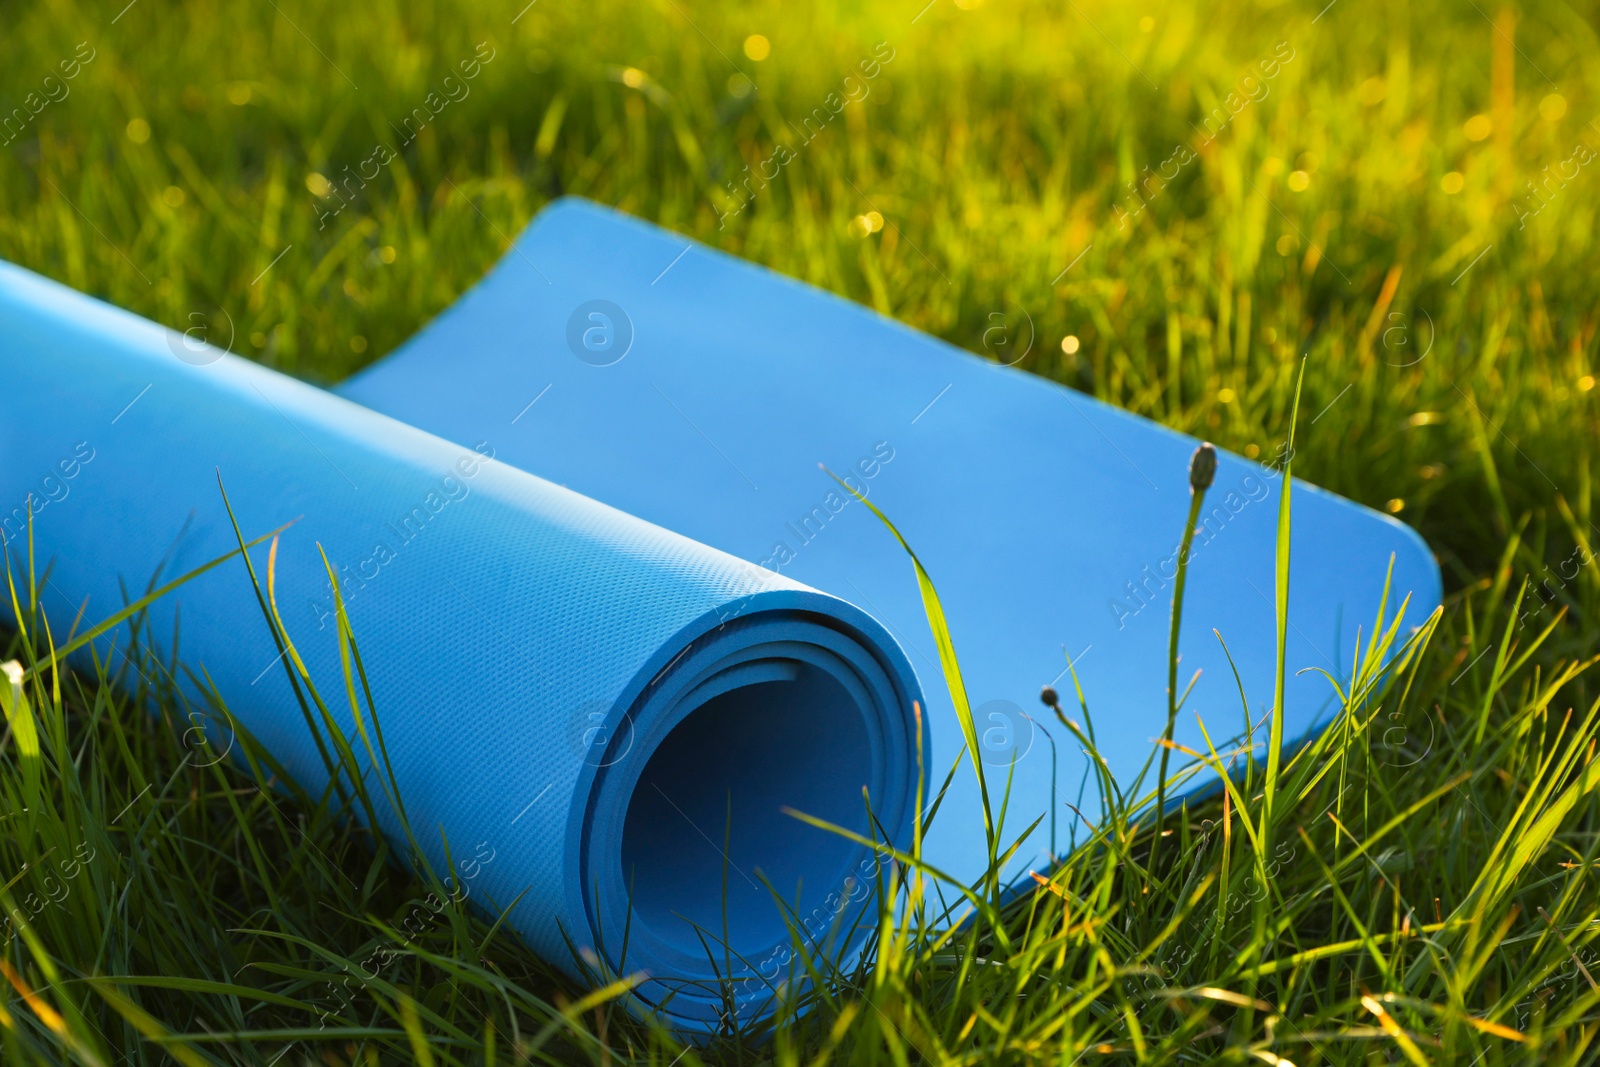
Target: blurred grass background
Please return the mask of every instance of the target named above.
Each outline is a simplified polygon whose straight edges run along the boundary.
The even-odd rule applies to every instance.
[[[1309,810],[1341,797],[1395,843],[1375,859],[1310,825],[1338,878],[1300,862],[1247,917],[1254,952],[1356,961],[1295,972],[1271,993],[1299,1013],[1297,1062],[1420,1062],[1360,999],[1369,985],[1438,1001],[1406,1023],[1445,1034],[1423,1056],[1486,1064],[1588,1056],[1600,994],[1577,978],[1594,928],[1595,800],[1582,794],[1529,837],[1555,786],[1547,767],[1589,766],[1593,730],[1559,720],[1595,697],[1571,665],[1600,647],[1594,484],[1600,4],[1348,0],[1217,4],[944,0],[889,4],[376,0],[367,3],[2,0],[0,27],[0,256],[287,372],[330,383],[390,351],[483,274],[543,203],[567,193],[606,202],[871,306],[974,351],[1019,365],[1247,455],[1269,458],[1283,440],[1300,360],[1307,366],[1294,473],[1416,524],[1441,556],[1451,597],[1406,722],[1427,728],[1429,759],[1360,761],[1305,794]],[[131,879],[122,889],[101,867],[49,936],[80,973],[205,975],[215,986],[144,988],[141,1000],[175,1030],[244,1033],[277,1019],[271,1043],[241,1042],[214,1062],[312,1061],[347,1062],[283,1004],[242,999],[232,980],[326,1006],[341,964],[399,939],[369,915],[404,915],[413,894],[359,832],[258,800],[239,815],[222,771],[184,783],[181,718],[164,732],[137,703],[92,681],[63,700],[97,747],[60,786],[100,816],[64,819],[63,856],[85,835]],[[1245,1012],[1197,1045],[1204,1009],[1175,1019],[1142,1000],[1066,1005],[1076,973],[1046,937],[995,968],[970,968],[993,944],[896,946],[859,1000],[817,1008],[807,1034],[771,1054],[874,1062],[952,1049],[950,1062],[1073,1060],[1097,1046],[1127,1060],[1272,1060],[1285,1045]],[[398,962],[395,990],[416,987],[429,1040],[404,994],[366,990],[391,1030],[369,1040],[351,1010],[347,1058],[493,1062],[496,1029],[527,1015],[553,979],[454,912]],[[1132,958],[1181,906],[1186,874],[1140,871],[1122,842],[1082,869],[1097,895],[1075,938],[1118,916],[1110,949]],[[560,1058],[671,1060],[682,1050],[597,1008],[572,1029]],[[1401,926],[1399,870],[1428,922],[1471,904],[1469,937],[1383,960],[1367,931]],[[344,205],[327,195],[418,107],[465,89]],[[170,821],[142,839],[111,827],[149,776],[168,778]],[[137,1062],[163,1062],[135,1017],[118,1006],[105,1040]],[[782,144],[795,156],[745,207],[732,192]],[[832,94],[863,90],[809,143],[795,129]],[[272,843],[286,872],[257,873],[242,858],[253,833]],[[1213,959],[1173,977],[1196,984],[1243,980]],[[0,1034],[47,1063],[48,1029]],[[216,932],[257,924],[292,933],[253,937],[240,949]],[[1525,1052],[1491,1027],[1538,1028],[1551,1028]],[[1037,972],[1061,979],[1048,1000],[1017,995]],[[1489,860],[1508,865],[1488,897],[1479,882]],[[1352,725],[1337,760],[1370,742]],[[1564,610],[1570,614],[1540,648],[1533,636]]]
[[[6,148],[0,179],[0,255],[179,329],[209,326],[211,341],[298,375],[332,382],[393,348],[480,276],[543,203],[564,192],[593,197],[852,298],[978,352],[998,313],[1019,339],[1029,316],[1036,341],[1022,366],[1249,454],[1282,437],[1290,369],[1309,356],[1305,409],[1320,417],[1305,439],[1307,477],[1417,524],[1440,550],[1456,583],[1478,575],[1526,513],[1568,540],[1591,522],[1597,171],[1573,156],[1600,147],[1596,5],[1541,2],[1519,9],[1422,2],[1046,4],[983,0],[888,5],[514,2],[386,0],[355,6],[270,2],[11,3],[0,53],[0,109],[11,115],[84,41],[94,57]],[[313,195],[357,170],[452,73],[464,89],[321,229],[318,217],[341,201]],[[784,142],[796,156],[748,207],[718,224],[735,188]],[[806,144],[794,130],[854,73],[867,92]],[[868,81],[857,68],[883,42],[894,56]],[[457,64],[493,54],[469,82]],[[1259,65],[1287,53],[1273,79]],[[1206,116],[1231,115],[1212,137]]]

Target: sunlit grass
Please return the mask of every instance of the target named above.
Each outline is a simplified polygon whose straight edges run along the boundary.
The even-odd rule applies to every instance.
[[[1317,743],[1267,765],[1271,723],[1207,722],[1209,750],[1171,753],[1175,793],[1198,768],[1231,767],[1233,785],[1198,808],[1169,816],[1153,863],[1148,812],[1159,782],[1106,783],[1091,834],[1036,893],[1002,905],[987,882],[959,890],[911,862],[900,870],[903,910],[881,916],[871,967],[828,973],[801,1019],[695,1052],[556,976],[501,927],[400,873],[391,847],[337,817],[335,798],[298,795],[254,746],[247,774],[206,746],[173,680],[186,669],[131,645],[93,672],[43,669],[74,623],[37,612],[26,559],[11,559],[22,632],[4,655],[24,668],[0,743],[0,902],[11,915],[0,995],[0,1059],[9,1062],[474,1063],[542,1059],[764,1062],[1589,1062],[1597,1012],[1594,651],[1600,644],[1594,514],[1597,174],[1596,12],[1544,2],[1518,10],[1424,2],[1128,6],[983,2],[792,6],[386,0],[364,5],[49,1],[8,8],[0,38],[0,121],[22,106],[28,117],[0,149],[0,256],[291,373],[331,382],[393,348],[482,274],[541,205],[562,192],[594,197],[825,287],[983,354],[998,313],[1022,366],[1247,455],[1273,458],[1287,439],[1301,366],[1295,473],[1414,523],[1441,555],[1449,597],[1434,618],[1376,619],[1341,685],[1343,713]],[[1070,742],[1092,749],[1093,692],[1060,705]],[[447,102],[406,146],[402,124],[432,92]],[[834,92],[849,101],[808,141],[804,120]],[[382,143],[401,149],[365,183],[350,182]],[[751,180],[782,144],[793,154],[768,185]],[[995,855],[1022,829],[996,816]],[[975,917],[956,932],[938,922],[947,906]]]

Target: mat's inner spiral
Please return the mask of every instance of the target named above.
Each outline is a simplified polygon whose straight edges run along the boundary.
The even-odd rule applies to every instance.
[[[724,930],[723,884],[726,888],[727,937],[734,947],[767,944],[786,935],[783,914],[772,900],[773,891],[792,905],[803,881],[806,914],[823,895],[838,891],[860,846],[802,822],[780,810],[785,806],[865,834],[868,821],[859,787],[871,779],[870,750],[863,710],[836,678],[812,666],[796,663],[791,678],[742,686],[709,699],[675,727],[650,756],[629,801],[622,844],[622,872],[631,882],[633,912],[657,937],[688,952],[704,954],[706,945],[719,946]]]

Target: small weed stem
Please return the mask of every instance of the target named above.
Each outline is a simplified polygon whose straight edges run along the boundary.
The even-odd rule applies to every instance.
[[[1159,761],[1155,822],[1155,836],[1151,846],[1150,867],[1152,874],[1162,839],[1168,766],[1178,707],[1178,696],[1176,688],[1179,656],[1178,647],[1184,592],[1190,552],[1205,494],[1214,479],[1217,462],[1215,448],[1209,443],[1201,443],[1192,456],[1189,469],[1191,492],[1191,503],[1178,553],[1170,628],[1168,666],[1168,713]]]

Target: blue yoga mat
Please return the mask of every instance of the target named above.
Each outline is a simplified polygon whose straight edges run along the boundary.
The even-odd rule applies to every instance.
[[[1061,387],[965,353],[861,308],[606,209],[569,198],[546,209],[487,278],[397,353],[330,394],[206,348],[15,268],[0,266],[0,365],[14,402],[0,429],[5,536],[14,555],[31,504],[38,553],[53,566],[45,596],[55,618],[108,616],[164,562],[169,577],[234,546],[215,482],[219,469],[248,535],[298,517],[278,551],[278,603],[315,676],[338,678],[330,593],[316,545],[338,566],[412,824],[448,835],[462,887],[490,907],[522,896],[511,922],[536,950],[577,974],[568,946],[592,950],[605,971],[649,971],[633,1005],[689,1030],[717,1026],[723,889],[744,1019],[760,1013],[793,965],[768,885],[787,901],[790,920],[819,940],[866,905],[878,868],[868,853],[781,815],[783,804],[862,831],[862,785],[882,826],[903,841],[916,784],[913,701],[923,699],[927,772],[936,789],[964,751],[908,559],[875,518],[816,467],[823,462],[891,515],[939,585],[972,702],[989,786],[1012,837],[1038,820],[1006,870],[1016,880],[1068,849],[1098,797],[1085,754],[1036,703],[1041,683],[1070,691],[1069,656],[1083,685],[1101,754],[1123,788],[1140,772],[1164,723],[1172,563],[1189,502],[1186,468],[1195,441]],[[1219,738],[1243,732],[1245,711],[1213,628],[1227,640],[1254,719],[1266,715],[1274,681],[1273,560],[1280,477],[1273,469],[1222,454],[1188,577],[1180,685],[1198,671],[1176,739],[1203,748],[1197,717]],[[1296,481],[1289,664],[1347,674],[1358,630],[1408,595],[1414,624],[1440,603],[1440,573],[1424,543],[1401,523]],[[154,612],[152,632],[213,680],[231,709],[309,789],[325,775],[241,566],[227,565],[186,587]],[[973,882],[987,863],[976,776],[957,766],[924,847],[930,863]],[[1335,710],[1327,681],[1311,673],[1288,679],[1286,737],[1309,737]],[[431,863],[445,865],[439,834],[421,834]]]
[[[907,647],[931,706],[930,779],[935,790],[964,748],[909,560],[874,516],[817,469],[822,462],[888,513],[926,566],[942,597],[974,712],[994,807],[1008,790],[1005,845],[1039,818],[1006,873],[1023,881],[1084,835],[1069,803],[1093,818],[1098,794],[1083,750],[1039,703],[1040,685],[1054,682],[1074,706],[1067,656],[1082,683],[1101,752],[1122,788],[1130,788],[1165,725],[1169,618],[1176,551],[1190,502],[1186,468],[1197,441],[1025,372],[978,358],[848,302],[606,208],[571,197],[547,207],[483,281],[398,351],[337,390],[348,398],[459,443],[492,439],[502,460],[862,607]],[[1179,687],[1201,672],[1180,717],[1177,741],[1204,752],[1201,716],[1218,745],[1245,730],[1239,689],[1214,630],[1227,641],[1256,722],[1268,713],[1275,683],[1274,557],[1281,477],[1273,469],[1224,453],[1209,493],[1188,576]],[[1295,480],[1288,666],[1348,676],[1359,630],[1368,636],[1381,607],[1419,625],[1441,601],[1440,570],[1425,543],[1403,523]],[[988,864],[976,775],[961,767],[923,844],[930,864],[973,883]],[[1335,712],[1331,687],[1320,674],[1289,675],[1285,739],[1306,738]]]
[[[247,538],[294,520],[276,552],[275,597],[288,630],[325,695],[343,693],[331,589],[318,548],[336,565],[409,821],[432,867],[492,914],[519,899],[509,921],[536,951],[579,977],[648,972],[633,1004],[689,1031],[716,1029],[726,1007],[719,978],[733,979],[744,1021],[768,1009],[776,985],[796,971],[779,896],[806,937],[841,954],[858,940],[850,921],[869,905],[880,871],[871,851],[784,815],[783,804],[870,835],[864,789],[877,825],[904,844],[915,799],[917,677],[894,639],[862,609],[501,462],[502,433],[454,444],[319,389],[209,348],[29,273],[0,263],[0,373],[8,403],[0,427],[0,522],[14,573],[26,574],[28,519],[56,638],[112,615],[160,574],[171,579],[237,545],[217,484],[220,475]],[[328,779],[241,560],[233,560],[178,589],[151,611],[147,633],[212,685],[235,717],[314,795]],[[338,726],[370,769],[350,710],[333,701]],[[98,641],[115,671],[126,630]],[[380,828],[405,848],[396,812],[383,806]],[[251,554],[264,577],[267,545]],[[725,970],[724,929],[736,962]],[[594,953],[586,969],[571,950]]]

